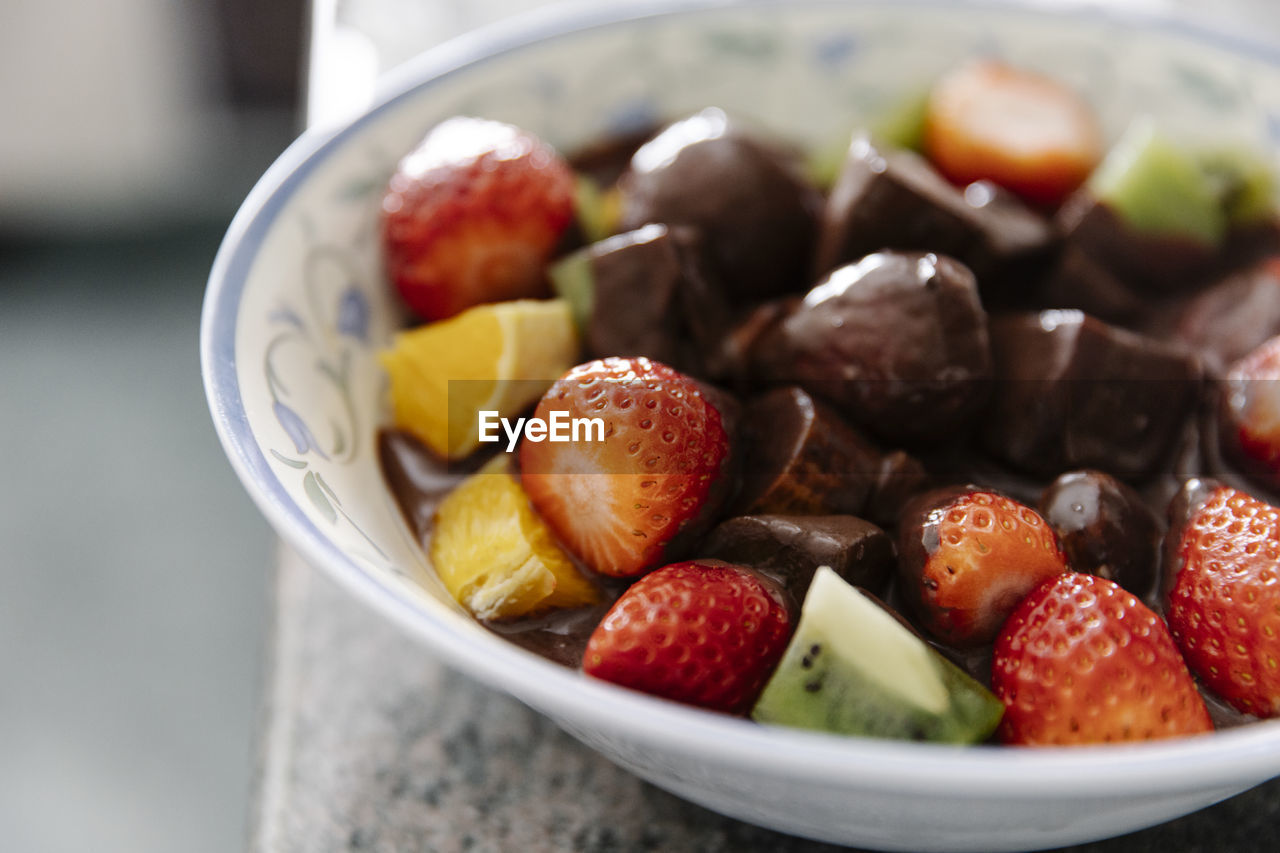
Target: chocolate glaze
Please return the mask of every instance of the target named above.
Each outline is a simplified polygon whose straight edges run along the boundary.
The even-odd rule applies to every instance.
[[[710,533],[699,550],[702,555],[753,568],[775,577],[797,601],[802,601],[819,566],[827,565],[848,582],[874,593],[882,593],[894,559],[892,540],[882,529],[862,519],[846,515],[794,516],[761,514],[735,517],[723,522]]]
[[[731,299],[756,299],[805,288],[822,196],[802,177],[798,156],[739,129],[721,110],[711,108],[669,126],[636,151],[618,184],[623,199],[621,228],[628,231],[648,223],[693,226],[701,232],[708,261]]]
[[[1198,354],[1210,375],[1222,376],[1230,365],[1270,338],[1280,333],[1280,264],[1264,262],[1230,274],[1216,282],[1179,307],[1171,323],[1171,334]]]
[[[737,510],[745,514],[775,513],[792,514],[858,514],[864,509],[880,466],[879,451],[845,423],[833,410],[798,387],[790,386],[772,390],[748,402],[744,412],[743,445],[744,449],[743,486],[736,503]]]
[[[861,134],[853,138],[841,172],[831,192],[822,217],[816,263],[819,275],[882,249],[926,251],[951,256],[963,262],[976,275],[985,303],[1025,302],[1032,283],[1053,255],[1055,237],[1047,221],[1008,192],[985,181],[962,188],[952,185],[921,156],[908,150],[880,150]]]
[[[991,325],[992,347],[996,368],[995,394],[984,425],[984,444],[991,454],[1035,475],[1050,476],[1073,468],[1096,467],[1128,480],[1151,476],[1168,458],[1186,417],[1194,410],[1200,389],[1200,365],[1180,348],[1106,324],[1077,311],[1048,311],[1039,314],[1008,315],[994,319]]]
[[[697,230],[653,224],[594,243],[586,249],[592,277],[592,312],[583,334],[586,353],[589,357],[644,356],[696,375],[706,375],[705,359],[713,355],[729,323],[729,312],[717,288],[712,285],[700,251],[701,239]]]
[[[792,312],[757,338],[752,361],[757,377],[776,383],[794,383],[830,401],[850,419],[895,444],[927,442],[954,437],[978,414],[990,390],[991,362],[986,320],[972,272],[954,259],[926,253],[885,251],[837,269],[815,287]]]
[[[1162,294],[1194,287],[1211,275],[1218,258],[1217,246],[1186,237],[1144,233],[1134,229],[1108,206],[1094,198],[1086,188],[1069,197],[1057,214],[1055,223],[1067,245],[1077,247],[1125,284],[1151,294]]]
[[[1073,570],[1093,574],[1114,581],[1140,599],[1149,600],[1157,575],[1162,527],[1155,514],[1132,487],[1100,470],[1069,471],[1057,478],[1042,494],[1038,507],[1041,515],[1055,532]]]

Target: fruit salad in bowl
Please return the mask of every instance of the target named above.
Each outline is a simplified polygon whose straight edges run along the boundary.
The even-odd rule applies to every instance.
[[[909,10],[877,4],[763,4],[633,9],[500,28],[422,58],[371,111],[330,136],[303,137],[263,180],[234,224],[213,272],[202,342],[211,404],[230,457],[271,521],[295,544],[452,664],[522,699],[619,763],[679,794],[746,819],[809,836],[888,849],[1017,849],[1101,837],[1184,813],[1280,773],[1280,609],[1280,469],[1272,391],[1280,331],[1280,238],[1272,134],[1280,114],[1280,70],[1263,51],[1168,23],[979,6],[929,6],[943,28],[913,28]]]

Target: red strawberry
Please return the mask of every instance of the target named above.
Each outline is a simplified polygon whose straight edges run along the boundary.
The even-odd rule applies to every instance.
[[[575,178],[568,165],[554,150],[528,132],[504,123],[457,116],[438,125],[399,163],[383,201],[383,234],[388,274],[407,304],[426,320],[439,320],[481,303],[540,296],[549,292],[543,268],[573,216]]]
[[[748,569],[714,561],[676,563],[654,571],[635,583],[616,601],[589,639],[583,659],[583,670],[588,675],[665,698],[731,713],[742,713],[752,705],[784,651],[792,629],[789,611],[777,589]]]
[[[532,503],[563,543],[596,572],[616,576],[637,576],[670,559],[672,553],[702,531],[725,498],[730,444],[719,412],[692,379],[660,363],[643,358],[610,358],[576,366],[551,387],[539,403],[534,417],[549,420],[553,411],[565,411],[568,418],[601,418],[604,422],[603,441],[535,442],[526,437],[520,448],[523,485]]]
[[[1280,488],[1280,335],[1265,342],[1228,369],[1222,399],[1220,434],[1224,452],[1264,484]]]
[[[1166,627],[1155,613],[1114,582],[1093,575],[1069,573],[1042,583],[1021,602],[1002,629],[996,643],[992,667],[992,690],[1007,707],[999,732],[1006,743],[1038,745],[1065,745],[1154,739],[1212,731],[1210,716]]]
[[[1044,580],[1069,570],[1053,531],[1036,511],[1018,502],[989,491],[968,487],[932,491],[912,501],[904,510],[899,527],[899,579],[904,597],[926,629],[941,641],[960,647],[978,646],[991,641],[1010,612],[1027,593]]]
[[[1168,596],[1167,617],[1172,633],[1190,667],[1208,687],[1240,711],[1262,717],[1280,716],[1280,510],[1233,488],[1223,486],[1214,490],[1181,530],[1174,559],[1176,573]]]
[[[936,82],[926,104],[923,145],[933,163],[952,181],[962,185],[981,179],[991,180],[1035,203],[1055,205],[1085,180],[1102,156],[1102,137],[1094,114],[1080,96],[1056,80],[993,60],[982,60],[958,67]]]

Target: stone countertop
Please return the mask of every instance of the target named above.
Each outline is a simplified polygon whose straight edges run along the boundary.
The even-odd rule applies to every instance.
[[[260,738],[253,850],[274,853],[341,851],[548,851],[770,851],[804,853],[842,849],[754,827],[676,798],[622,770],[568,736],[542,715],[449,669],[387,621],[284,548],[278,563],[270,677]],[[1139,833],[1069,849],[1081,853],[1219,853],[1272,853],[1280,836],[1280,779],[1193,815]]]

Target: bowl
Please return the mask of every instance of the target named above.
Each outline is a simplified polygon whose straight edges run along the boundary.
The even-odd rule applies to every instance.
[[[1064,749],[964,748],[847,738],[768,727],[667,702],[591,680],[532,655],[481,628],[449,599],[390,498],[379,473],[373,436],[384,415],[385,381],[376,356],[403,319],[382,274],[376,225],[381,191],[396,162],[435,122],[459,113],[502,119],[529,128],[563,150],[715,104],[809,146],[829,146],[966,56],[996,54],[1062,78],[1096,103],[1109,136],[1140,110],[1183,132],[1274,146],[1280,131],[1280,53],[1178,21],[969,3],[801,2],[610,4],[539,15],[463,38],[421,56],[391,77],[375,105],[340,128],[306,133],[265,173],[232,223],[212,269],[202,321],[202,370],[212,415],[226,454],[252,497],[284,540],[451,666],[547,714],[575,737],[647,780],[719,812],[797,835],[884,850],[1006,850],[1050,847],[1114,835],[1170,819],[1240,792],[1280,773],[1280,723],[1260,723],[1202,737],[1140,745]]]

